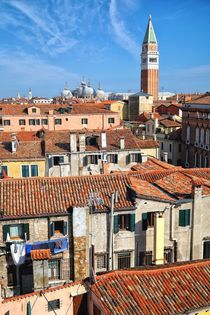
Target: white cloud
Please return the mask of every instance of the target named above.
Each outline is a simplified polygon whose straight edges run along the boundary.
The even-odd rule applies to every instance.
[[[13,88],[15,93],[19,87],[24,86],[25,88],[30,87],[39,89],[44,96],[47,94],[50,96],[58,94],[59,88],[63,87],[64,83],[67,82],[70,84],[71,88],[75,87],[76,82],[77,82],[81,79],[81,75],[75,73],[71,73],[60,67],[50,64],[44,60],[34,56],[23,53],[19,53],[8,55],[5,51],[0,51],[0,77],[5,79],[3,80],[8,83],[6,88],[3,84],[0,87],[0,95],[5,94],[5,91],[9,90],[11,95],[11,89]]]
[[[132,37],[128,30],[127,30],[123,21],[124,20],[120,20],[120,18],[118,14],[116,0],[111,0],[110,3],[109,11],[111,23],[115,37],[118,43],[122,47],[126,50],[136,58],[138,58],[138,56],[139,46],[138,45]],[[132,0],[127,0],[128,3]]]

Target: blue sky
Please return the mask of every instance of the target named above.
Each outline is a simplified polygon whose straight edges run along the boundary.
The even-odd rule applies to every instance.
[[[139,91],[140,49],[146,28],[149,14],[153,15],[152,19],[159,45],[160,57],[160,91],[183,92],[210,91],[210,0],[204,0],[65,0],[0,0],[0,74],[1,78],[0,91],[0,97],[15,96],[19,90],[22,95],[27,95],[28,89],[32,87],[33,95],[40,96],[58,96],[66,81],[71,90],[78,86],[83,76],[86,80],[90,79],[91,84],[97,88],[99,80],[105,91],[130,91],[134,92]]]

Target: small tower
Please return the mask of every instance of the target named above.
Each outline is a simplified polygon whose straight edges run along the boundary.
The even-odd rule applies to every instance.
[[[32,91],[30,87],[28,94],[28,99],[31,100],[32,98]]]
[[[147,29],[144,38],[142,46],[141,59],[141,90],[145,93],[152,94],[155,100],[159,99],[158,98],[159,74],[159,56],[158,45],[156,37],[152,23],[151,16],[149,16],[149,19]]]

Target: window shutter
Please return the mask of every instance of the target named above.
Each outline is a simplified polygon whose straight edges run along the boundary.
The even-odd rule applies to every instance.
[[[38,176],[38,166],[36,165],[31,165],[31,177]]]
[[[179,210],[179,226],[185,226],[186,225],[185,222],[185,210]]]
[[[3,241],[6,241],[7,235],[7,233],[10,233],[10,225],[4,225],[3,228]]]
[[[65,220],[63,223],[63,234],[66,235],[68,234],[67,222]]]
[[[84,156],[83,159],[83,166],[87,166],[88,164],[88,156]]]
[[[54,235],[54,222],[50,222],[50,227],[49,225],[50,231],[50,237]]]
[[[126,157],[126,164],[130,164],[131,160],[131,155],[129,153]]]
[[[25,238],[25,232],[26,234],[26,240],[29,240],[30,239],[29,230],[29,224],[28,223],[26,224],[21,225],[24,227],[22,227],[23,231],[23,238]]]
[[[137,158],[137,162],[141,163],[142,162],[142,158],[140,153],[138,153]]]
[[[49,169],[51,168],[53,164],[52,157],[51,157],[47,159],[49,160],[48,161]]]
[[[131,232],[135,231],[135,214],[130,214],[130,231],[133,231]]]
[[[22,177],[29,177],[29,166],[27,165],[22,165]]]
[[[185,225],[190,225],[190,209],[186,209],[185,212]]]
[[[147,230],[147,213],[142,213],[142,230]]]
[[[117,216],[114,216],[114,234],[118,233],[119,231],[119,215],[115,215]]]

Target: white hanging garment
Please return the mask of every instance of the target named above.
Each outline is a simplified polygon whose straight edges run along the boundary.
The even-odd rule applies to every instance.
[[[26,253],[25,248],[25,243],[13,243],[10,247],[11,253],[13,260],[14,264],[17,266],[23,264],[25,261],[25,257]]]

